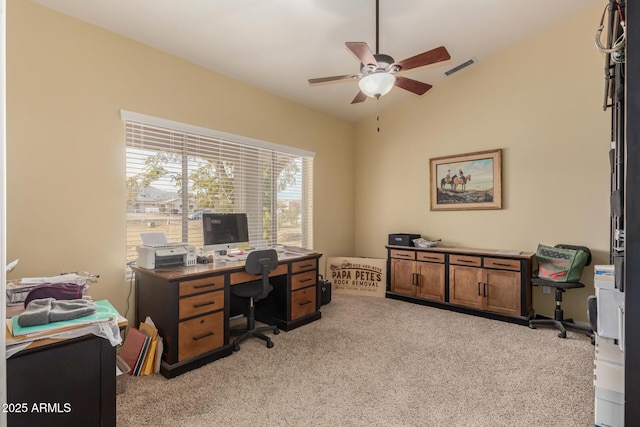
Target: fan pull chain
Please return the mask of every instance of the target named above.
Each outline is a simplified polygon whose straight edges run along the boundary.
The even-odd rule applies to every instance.
[[[379,101],[380,103],[379,96],[376,100],[376,116],[377,132],[380,133],[380,123],[379,106]]]

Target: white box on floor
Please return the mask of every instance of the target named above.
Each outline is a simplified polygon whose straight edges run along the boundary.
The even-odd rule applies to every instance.
[[[621,305],[624,301],[624,294],[616,289],[608,289],[596,288],[597,308],[597,334],[603,337],[616,339],[620,339],[619,321],[618,320],[620,303]]]
[[[595,389],[595,408],[594,415],[595,426],[602,427],[624,427],[624,394],[597,387]]]
[[[618,345],[615,344],[613,340],[608,340],[606,341],[597,336],[595,346],[595,352],[596,364],[598,361],[602,361],[622,366],[624,366],[624,352],[621,351]]]
[[[597,359],[595,360],[594,375],[594,386],[598,388],[605,389],[620,393],[624,393],[624,366]]]

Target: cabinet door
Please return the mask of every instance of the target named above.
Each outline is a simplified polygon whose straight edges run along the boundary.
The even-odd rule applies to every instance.
[[[391,262],[391,281],[390,288],[392,292],[410,295],[415,295],[414,274],[415,270],[415,261],[392,259]]]
[[[440,264],[427,262],[417,262],[417,270],[418,277],[417,296],[423,298],[441,301],[444,301],[445,279],[445,268],[444,264]]]
[[[468,307],[481,308],[482,304],[482,274],[483,270],[480,268],[450,265],[449,288],[449,302],[453,304],[463,305]]]
[[[493,270],[484,270],[483,279],[483,295],[483,309],[489,311],[519,316],[521,312],[520,272]]]

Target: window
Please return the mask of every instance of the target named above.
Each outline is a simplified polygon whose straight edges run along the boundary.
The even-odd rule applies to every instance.
[[[188,242],[198,248],[202,246],[202,213],[207,211],[228,213],[243,212],[248,216],[250,241],[255,248],[279,244],[313,248],[312,231],[312,199],[313,153],[293,148],[214,131],[122,110],[122,117],[126,124],[126,176],[127,194],[126,207],[127,223],[126,227],[127,261],[136,260],[136,245],[141,244],[140,232],[163,231],[170,242]]]

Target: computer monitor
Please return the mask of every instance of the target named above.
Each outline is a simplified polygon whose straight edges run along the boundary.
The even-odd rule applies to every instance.
[[[249,246],[248,225],[246,213],[217,213],[205,212],[202,214],[203,228],[203,242],[205,251],[220,251],[240,248]]]

